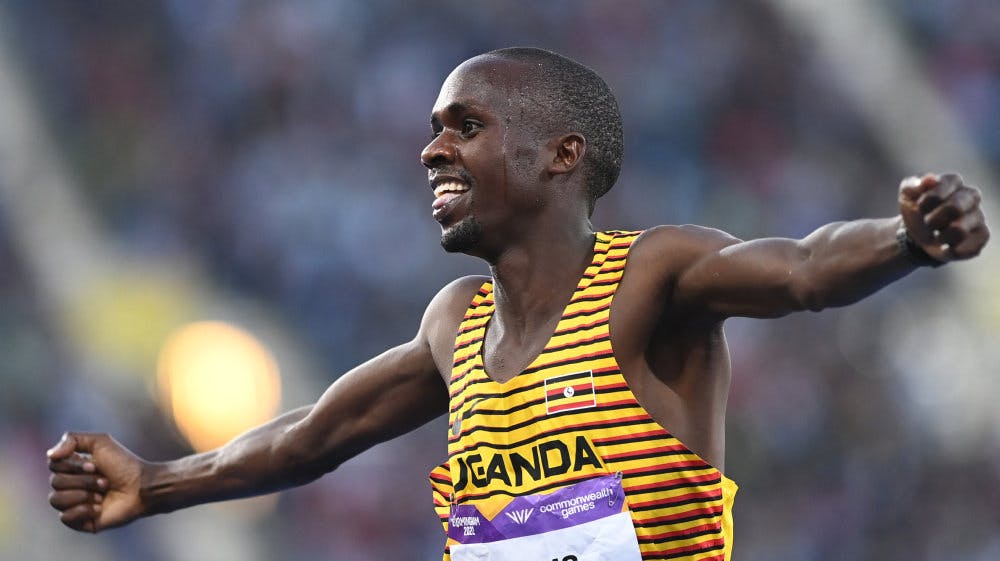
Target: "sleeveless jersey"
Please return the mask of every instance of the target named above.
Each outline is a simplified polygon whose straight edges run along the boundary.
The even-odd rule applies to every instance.
[[[450,387],[448,461],[430,473],[435,508],[447,533],[450,505],[472,504],[487,499],[549,493],[584,480],[619,473],[643,560],[729,561],[732,544],[732,504],[737,486],[657,423],[637,401],[616,363],[609,335],[609,309],[626,265],[629,248],[640,232],[598,232],[591,264],[585,271],[552,336],[539,356],[521,373],[503,384],[491,380],[484,371],[482,349],[486,328],[495,308],[491,283],[487,281],[473,298],[457,333]],[[448,538],[443,560],[450,561],[449,547],[458,542]]]

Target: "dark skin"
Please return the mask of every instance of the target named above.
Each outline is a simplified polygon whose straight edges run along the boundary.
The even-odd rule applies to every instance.
[[[980,192],[952,173],[904,179],[899,189],[899,217],[828,224],[802,240],[772,238],[744,242],[716,230],[692,226],[661,226],[646,231],[635,243],[611,310],[610,329],[616,358],[633,392],[653,417],[711,464],[724,469],[724,421],[730,378],[729,354],[721,325],[728,316],[777,317],[796,311],[848,305],[913,271],[917,266],[897,249],[896,233],[902,224],[924,252],[940,262],[968,259],[979,253],[990,236],[979,206]],[[491,378],[502,383],[516,376],[542,351],[590,258],[594,240],[582,167],[588,144],[584,135],[571,131],[540,138],[521,123],[532,117],[519,95],[530,87],[530,70],[521,63],[481,55],[462,64],[447,79],[431,114],[434,138],[421,154],[432,188],[456,180],[469,190],[434,203],[444,239],[461,239],[463,250],[490,263],[497,308],[487,330],[484,347],[485,369]],[[375,444],[410,431],[447,411],[454,336],[470,300],[487,277],[464,277],[443,288],[429,303],[415,338],[351,370],[331,385],[315,404],[291,411],[213,451],[163,463],[146,462],[105,434],[68,433],[48,452],[52,489],[50,501],[68,527],[93,533],[147,516],[203,503],[273,492],[312,481]]]

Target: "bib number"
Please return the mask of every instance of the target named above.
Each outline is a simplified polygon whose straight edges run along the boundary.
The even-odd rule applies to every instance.
[[[450,548],[452,561],[637,561],[641,559],[636,534],[624,496],[620,475],[610,475],[587,480],[546,495],[531,495],[512,498],[500,497],[468,505],[452,505],[449,520],[449,537],[456,541]]]

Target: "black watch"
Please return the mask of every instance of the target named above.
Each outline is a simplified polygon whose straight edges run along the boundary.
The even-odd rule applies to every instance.
[[[904,224],[897,231],[896,236],[897,246],[900,254],[904,256],[913,264],[919,266],[940,267],[946,263],[932,257],[919,245],[910,237]]]

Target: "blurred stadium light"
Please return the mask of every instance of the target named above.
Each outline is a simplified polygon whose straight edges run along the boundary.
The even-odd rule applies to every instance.
[[[196,322],[180,328],[170,335],[159,356],[157,371],[161,402],[167,406],[179,428],[195,449],[200,452],[215,449],[238,435],[271,419],[277,414],[280,398],[280,379],[277,365],[267,349],[251,334],[223,322]]]
[[[281,393],[277,367],[271,355],[279,357],[296,405],[319,393],[300,374],[309,362],[309,352],[296,346],[284,327],[256,303],[247,302],[213,289],[196,264],[183,258],[126,255],[100,230],[51,140],[8,45],[0,40],[0,185],[6,217],[24,262],[45,301],[54,326],[60,330],[90,382],[102,392],[125,401],[154,390],[157,355],[161,351],[167,389],[160,404],[165,414],[180,413],[175,419],[181,431],[198,451],[215,446],[275,415]],[[183,520],[172,520],[164,526],[181,526],[194,543],[203,540],[203,547],[167,541],[163,550],[174,550],[174,558],[183,559],[193,551],[211,549],[217,558],[245,561],[259,558],[244,539],[253,521],[246,517],[228,515],[221,520],[200,508]],[[221,322],[189,326],[167,341],[169,334],[186,323],[208,316],[239,324],[269,342],[269,350],[248,333]],[[273,509],[275,502],[258,500],[235,507],[245,513],[260,513],[260,508]],[[0,39],[6,19],[0,5]],[[7,516],[0,505],[0,523]],[[227,415],[222,423],[213,413]],[[211,347],[191,350],[198,343]]]

